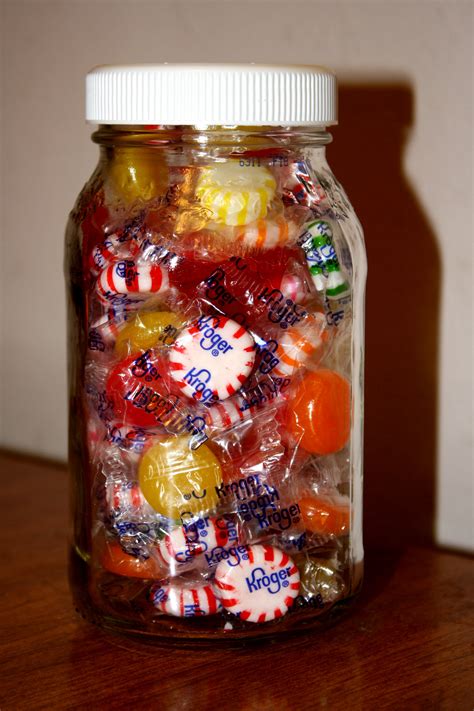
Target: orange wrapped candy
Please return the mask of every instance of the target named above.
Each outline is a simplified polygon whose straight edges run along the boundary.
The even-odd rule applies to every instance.
[[[306,451],[322,455],[337,452],[345,446],[349,438],[351,420],[350,405],[351,399],[350,386],[347,380],[334,371],[322,369],[307,375],[301,382],[293,399],[289,404],[288,413],[288,428]]]
[[[349,532],[350,522],[350,503],[348,497],[337,495],[335,496],[305,496],[299,501],[299,505],[303,521],[307,529],[313,533],[339,536]]]
[[[118,542],[107,541],[104,546],[101,557],[101,565],[108,571],[115,574],[130,577],[148,579],[160,579],[164,576],[164,571],[153,557],[148,558],[144,560],[140,558],[130,555],[123,550]]]

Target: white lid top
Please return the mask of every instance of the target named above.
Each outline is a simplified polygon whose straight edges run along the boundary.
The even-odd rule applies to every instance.
[[[149,65],[100,66],[88,73],[86,80],[86,120],[92,123],[114,124],[163,125],[329,125],[337,123],[336,88],[336,76],[325,67],[296,65],[289,66],[242,64],[147,64]]]

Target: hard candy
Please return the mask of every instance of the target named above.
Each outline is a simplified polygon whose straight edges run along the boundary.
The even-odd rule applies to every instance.
[[[205,444],[193,451],[189,446],[190,440],[187,436],[175,437],[171,436],[157,444],[146,452],[139,466],[139,481],[141,490],[145,498],[157,512],[171,519],[181,519],[186,513],[196,514],[213,510],[218,500],[216,489],[222,482],[221,465],[213,453]]]
[[[161,159],[161,155],[155,151],[136,147],[134,148],[115,148],[113,161],[110,166],[108,174],[114,191],[127,203],[131,203],[137,199],[148,200],[165,194],[167,187],[167,171],[165,162]]]
[[[351,395],[349,382],[336,372],[326,369],[321,369],[305,376],[289,403],[288,414],[288,427],[303,448],[309,452],[322,455],[339,451],[345,446],[349,438],[351,419]]]
[[[196,194],[202,205],[210,212],[212,221],[226,225],[244,225],[266,216],[269,204],[275,195],[276,182],[270,171],[266,167],[252,166],[240,166],[238,161],[231,160],[223,163],[218,163],[203,170],[198,182]]]
[[[326,496],[306,496],[300,499],[299,504],[303,521],[307,529],[313,533],[334,535],[339,536],[349,533],[350,525],[350,501],[348,497],[340,495]]]
[[[104,546],[100,561],[104,569],[117,575],[137,578],[152,579],[159,579],[163,577],[164,570],[156,558],[151,556],[147,558],[137,557],[130,555],[123,550],[119,543],[112,541],[107,541]]]
[[[207,582],[197,583],[188,583],[175,581],[168,584],[158,584],[152,587],[150,591],[150,597],[153,604],[157,609],[166,614],[177,617],[200,617],[215,614],[220,611],[222,606],[215,593],[213,586]]]
[[[186,563],[194,558],[217,548],[225,549],[238,543],[238,529],[236,523],[230,516],[210,517],[206,516],[195,521],[176,528],[169,532],[159,544],[159,554],[165,565],[169,566],[175,562],[180,563]]]
[[[253,367],[255,359],[255,346],[253,338],[247,330],[235,321],[222,316],[203,315],[189,326],[179,333],[171,351],[169,363],[171,376],[182,389],[184,394],[201,402],[207,404],[230,397],[244,384]]]
[[[119,356],[123,357],[137,352],[172,344],[178,331],[183,326],[183,319],[175,313],[159,311],[140,311],[118,332],[115,344],[115,351]]]
[[[270,250],[276,247],[281,247],[296,241],[298,233],[296,225],[292,222],[286,220],[284,216],[278,215],[271,219],[260,219],[240,227],[229,227],[220,231],[223,236],[231,242],[234,253],[240,253],[239,247],[243,248],[259,250]]]
[[[329,222],[322,220],[311,221],[306,226],[306,233],[301,236],[302,246],[306,255],[307,264],[317,291],[324,292],[329,299],[335,299],[349,293],[350,288],[341,270],[338,258],[333,241],[333,230]]]
[[[141,262],[134,260],[120,260],[109,264],[100,272],[97,282],[97,294],[104,303],[113,303],[117,295],[127,296],[131,301],[143,301],[151,295],[165,294],[169,291],[168,271],[163,267],[157,264]]]
[[[155,427],[160,424],[160,416],[166,411],[168,390],[163,380],[157,353],[149,350],[139,355],[131,355],[120,361],[111,371],[106,382],[106,390],[107,396],[112,404],[115,417],[123,422],[140,427]]]
[[[299,565],[301,580],[301,587],[300,594],[306,597],[319,595],[324,603],[331,603],[343,596],[345,589],[345,585],[343,579],[338,572],[333,562],[322,559],[317,559],[309,558]]]
[[[281,617],[288,611],[299,591],[299,573],[297,567],[289,556],[279,549],[269,545],[252,545],[242,547],[242,552],[220,562],[216,570],[215,585],[224,608],[248,622],[261,623]]]

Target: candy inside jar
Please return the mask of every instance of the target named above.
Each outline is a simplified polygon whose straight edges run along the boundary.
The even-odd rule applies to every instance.
[[[333,74],[321,68],[217,67],[214,71],[188,65],[138,67],[126,80],[123,68],[97,68],[88,77],[88,120],[100,125],[93,138],[102,146],[99,168],[84,189],[70,218],[67,235],[70,322],[71,462],[75,496],[72,569],[76,602],[83,615],[109,627],[160,638],[204,640],[218,638],[243,639],[296,630],[329,618],[333,610],[356,593],[361,583],[361,359],[365,260],[358,222],[325,162],[326,126],[336,122]],[[210,86],[221,101],[190,106],[183,99],[192,87],[206,95]],[[272,97],[269,79],[287,95],[288,106],[279,107]],[[256,94],[246,116],[241,101],[243,89]],[[144,100],[131,111],[130,81]],[[256,106],[269,113],[255,121]],[[299,101],[304,84],[308,102]],[[296,82],[283,81],[289,72]],[[171,80],[180,91],[170,92]]]

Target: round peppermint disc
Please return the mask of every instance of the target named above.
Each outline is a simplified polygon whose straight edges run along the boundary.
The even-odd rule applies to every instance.
[[[215,577],[215,588],[223,606],[229,611],[250,622],[261,623],[281,617],[286,613],[298,594],[300,586],[300,577],[297,567],[289,556],[279,549],[269,545],[250,545],[243,548],[247,551],[221,561],[217,567]]]
[[[241,388],[252,370],[255,359],[255,345],[252,336],[237,322],[222,316],[203,315],[182,331],[178,336],[171,350],[169,366],[171,375],[186,395],[207,404],[230,397]]]

